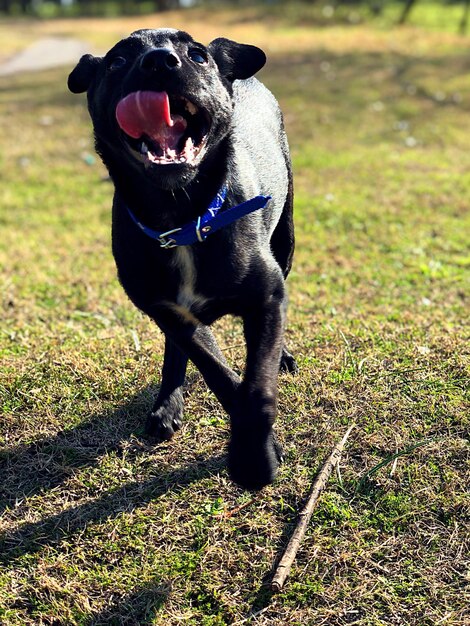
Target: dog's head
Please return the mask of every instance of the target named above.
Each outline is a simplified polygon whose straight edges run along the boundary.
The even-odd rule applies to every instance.
[[[89,108],[94,127],[97,149],[110,171],[131,167],[148,177],[160,188],[175,189],[186,185],[196,177],[201,165],[217,148],[230,131],[232,116],[232,85],[234,80],[250,78],[264,65],[266,57],[260,49],[221,38],[214,40],[207,47],[194,41],[186,32],[170,29],[138,30],[115,45],[104,57],[84,56],[69,76],[68,85],[73,94],[87,91]]]

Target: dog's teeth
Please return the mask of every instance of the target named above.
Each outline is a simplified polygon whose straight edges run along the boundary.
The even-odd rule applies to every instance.
[[[142,154],[147,154],[149,151],[149,149],[146,143],[144,142],[142,142],[140,151],[141,151]]]
[[[196,114],[197,112],[197,108],[192,102],[188,101],[186,101],[185,106],[186,110],[192,115]]]

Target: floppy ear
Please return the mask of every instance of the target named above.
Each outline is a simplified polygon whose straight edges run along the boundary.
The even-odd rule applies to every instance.
[[[68,78],[68,87],[71,92],[77,94],[87,91],[95,75],[99,65],[102,61],[102,57],[95,57],[90,54],[82,56],[78,64],[70,74]]]
[[[260,48],[250,45],[240,44],[225,38],[217,38],[209,44],[208,49],[219,68],[220,74],[230,81],[237,79],[245,79],[252,76],[263,67],[266,61],[266,55]]]

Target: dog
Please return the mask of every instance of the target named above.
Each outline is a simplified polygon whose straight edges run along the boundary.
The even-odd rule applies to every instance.
[[[274,481],[283,454],[272,429],[277,409],[278,370],[297,371],[296,362],[283,343],[287,301],[285,282],[291,268],[294,248],[292,169],[282,115],[274,95],[253,75],[264,66],[267,57],[261,49],[219,37],[205,47],[185,32],[173,29],[139,30],[119,42],[103,57],[84,55],[68,77],[68,87],[74,94],[86,91],[97,151],[107,168],[115,188],[112,215],[112,248],[120,282],[131,301],[160,327],[166,337],[160,390],[145,429],[158,440],[168,440],[181,427],[183,412],[183,386],[188,358],[194,363],[230,418],[231,436],[228,451],[228,467],[232,480],[246,490],[258,490]],[[228,313],[242,318],[247,349],[245,370],[242,379],[230,368],[211,331],[210,324]]]

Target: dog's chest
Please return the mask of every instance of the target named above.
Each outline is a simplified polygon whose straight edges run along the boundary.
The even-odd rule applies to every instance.
[[[201,294],[196,291],[197,275],[197,271],[192,250],[189,246],[181,246],[173,250],[174,256],[172,264],[178,278],[178,282],[176,294],[176,305],[182,314],[186,313],[192,316],[206,303],[207,299]]]

